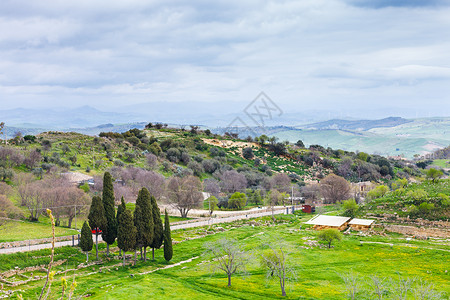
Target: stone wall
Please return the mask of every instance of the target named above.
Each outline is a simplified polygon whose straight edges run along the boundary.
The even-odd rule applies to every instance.
[[[412,235],[418,237],[433,237],[446,238],[450,238],[450,230],[445,228],[430,228],[411,226],[399,225],[395,225],[385,224],[384,227],[387,231],[408,235]]]

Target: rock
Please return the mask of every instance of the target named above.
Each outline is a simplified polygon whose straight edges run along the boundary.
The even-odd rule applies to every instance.
[[[217,227],[216,230],[220,232],[222,232],[226,230],[222,227]]]

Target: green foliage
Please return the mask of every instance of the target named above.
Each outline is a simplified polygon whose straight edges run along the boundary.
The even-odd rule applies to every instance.
[[[228,203],[228,207],[234,209],[240,210],[244,208],[246,204],[247,200],[247,196],[243,193],[239,192],[234,192],[230,197]]]
[[[425,214],[429,213],[430,211],[434,209],[434,204],[425,202],[424,202],[419,205],[418,209],[420,213]]]
[[[155,197],[151,196],[151,204],[152,208],[153,224],[154,224],[153,231],[153,239],[151,244],[149,245],[154,249],[158,249],[162,246],[164,235],[163,223],[162,223],[160,211],[156,201]]]
[[[117,222],[114,203],[115,200],[113,187],[112,178],[111,174],[109,172],[105,172],[103,180],[103,187],[102,200],[105,213],[106,223],[106,227],[104,231],[103,229],[102,236],[103,240],[109,245],[113,244],[117,236]]]
[[[418,200],[422,200],[426,199],[428,195],[426,191],[422,189],[418,189],[418,190],[409,191],[406,193],[406,197],[417,201]]]
[[[166,209],[165,211],[165,215],[164,234],[164,257],[166,261],[170,261],[172,259],[173,255],[173,249],[171,233],[169,218],[167,211]]]
[[[209,210],[210,214],[211,215],[214,211],[214,210],[218,208],[217,203],[218,205],[218,199],[214,196],[210,196],[209,198],[204,201],[204,207]]]
[[[131,213],[127,208],[121,214],[119,220],[118,229],[117,244],[119,248],[125,252],[135,249],[136,243],[136,238],[137,232],[136,228],[133,223],[133,219]]]
[[[344,216],[351,217],[355,217],[355,215],[359,207],[355,200],[356,199],[347,199],[349,200],[345,200],[342,202],[342,206],[344,210]]]
[[[121,198],[121,203],[118,207],[116,217],[117,224],[118,224],[121,212],[122,213],[126,208],[126,206],[123,195]]]
[[[384,185],[380,185],[378,186],[372,190],[370,190],[367,194],[367,198],[372,200],[378,198],[383,197],[389,190],[390,189],[386,186]]]
[[[253,151],[251,147],[247,147],[243,149],[242,154],[245,159],[251,159],[255,156],[254,155]]]
[[[331,248],[331,245],[333,241],[339,241],[342,239],[342,235],[340,231],[336,229],[326,229],[319,231],[318,236],[317,234],[318,239],[325,242],[328,246],[328,248]]]
[[[85,192],[85,193],[89,193],[90,189],[89,185],[88,183],[84,183],[84,184],[79,187],[79,188]]]
[[[154,223],[152,206],[150,198],[150,194],[146,188],[142,188],[139,192],[136,202],[136,207],[134,213],[134,223],[136,227],[137,231],[137,236],[136,240],[139,247],[146,247],[151,246],[152,242],[154,238]]]
[[[437,196],[440,200],[441,201],[441,205],[444,207],[449,207],[450,205],[450,197],[448,195],[441,193],[440,192]]]
[[[367,153],[363,152],[359,152],[357,156],[357,158],[365,162],[366,162],[369,156]]]
[[[81,232],[80,243],[80,247],[82,250],[83,251],[88,252],[86,251],[91,251],[93,247],[93,242],[91,229],[87,222],[85,221],[83,224]]]
[[[107,225],[104,209],[102,202],[102,199],[98,196],[94,196],[92,200],[88,217],[89,222],[89,226],[93,229],[98,228],[103,231]]]
[[[428,179],[429,179],[433,182],[437,182],[443,175],[443,172],[434,168],[430,168],[430,169],[426,171],[426,175]]]

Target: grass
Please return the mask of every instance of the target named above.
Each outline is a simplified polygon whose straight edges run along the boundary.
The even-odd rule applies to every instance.
[[[132,299],[164,298],[185,299],[272,299],[281,298],[278,281],[266,277],[266,273],[259,264],[259,256],[265,242],[283,243],[289,254],[289,263],[295,274],[287,286],[287,299],[346,299],[344,282],[339,275],[352,271],[360,278],[362,290],[358,295],[358,299],[373,299],[372,290],[366,281],[371,274],[390,280],[401,278],[421,278],[433,283],[436,289],[444,293],[444,299],[450,295],[449,255],[450,247],[448,242],[413,241],[406,247],[404,237],[399,235],[365,237],[353,235],[345,235],[342,242],[336,243],[333,249],[306,246],[305,239],[315,239],[318,232],[311,230],[299,230],[301,222],[297,216],[278,216],[276,226],[249,226],[244,223],[221,224],[227,231],[204,236],[206,228],[173,231],[174,240],[183,242],[174,245],[174,259],[169,264],[180,262],[199,255],[199,258],[179,266],[145,275],[137,274],[168,265],[162,258],[162,250],[156,250],[156,261],[138,262],[136,267],[115,267],[101,273],[91,274],[99,269],[99,265],[76,271],[77,290],[75,295],[89,295],[93,299],[121,299],[125,297]],[[238,240],[243,248],[251,253],[252,258],[247,268],[247,274],[237,274],[232,277],[232,288],[226,288],[226,276],[222,273],[213,273],[210,265],[211,257],[205,253],[205,243],[213,243],[225,237]],[[85,257],[79,250],[68,247],[57,251],[60,259],[65,256],[71,256],[65,264],[54,269],[63,270],[77,264]],[[32,299],[44,282],[42,280],[11,289],[19,289],[26,299]],[[60,289],[60,276],[56,276],[53,286],[53,298]],[[380,241],[393,244],[361,244],[360,241]],[[0,264],[10,261],[8,256],[0,256]],[[104,262],[104,266],[119,264],[119,260]],[[395,292],[391,289],[386,292],[385,298],[390,298]],[[49,254],[49,250],[42,250],[39,255]],[[73,273],[68,273],[68,281],[71,282]],[[262,224],[271,218],[266,218],[258,221]],[[17,256],[11,256],[11,260],[19,260]],[[38,256],[34,252],[28,255]],[[26,265],[20,264],[21,269]]]
[[[450,160],[448,159],[437,159],[433,161],[432,166],[436,166],[442,168],[450,168]]]
[[[48,217],[40,216],[39,222],[18,221],[6,221],[0,228],[0,242],[10,242],[34,239],[49,238],[51,237],[51,225]],[[79,234],[78,230],[65,227],[56,227],[56,236],[66,236]],[[169,222],[171,223],[189,220],[192,218],[183,218],[176,216],[169,216]],[[81,229],[83,222],[87,220],[87,216],[79,216],[77,219],[77,228]],[[128,203],[127,208],[134,210],[134,203]],[[164,223],[164,215],[161,215],[162,220]],[[65,223],[64,218],[62,218],[62,223]],[[75,227],[75,221],[71,226]]]
[[[0,242],[6,242],[26,240],[35,239],[47,238],[51,237],[51,226],[47,224],[30,222],[20,221],[6,221],[0,228]],[[56,227],[56,236],[65,236],[78,234],[78,231],[72,229],[60,227]]]

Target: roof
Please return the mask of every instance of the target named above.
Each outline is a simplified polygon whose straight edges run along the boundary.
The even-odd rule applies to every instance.
[[[351,219],[352,218],[346,217],[334,216],[322,215],[318,215],[309,220],[310,221],[305,222],[305,224],[318,225],[326,226],[339,227],[346,223],[347,221]]]
[[[351,225],[363,225],[370,226],[375,220],[366,219],[362,219],[354,218],[356,219],[352,219],[349,223]]]

